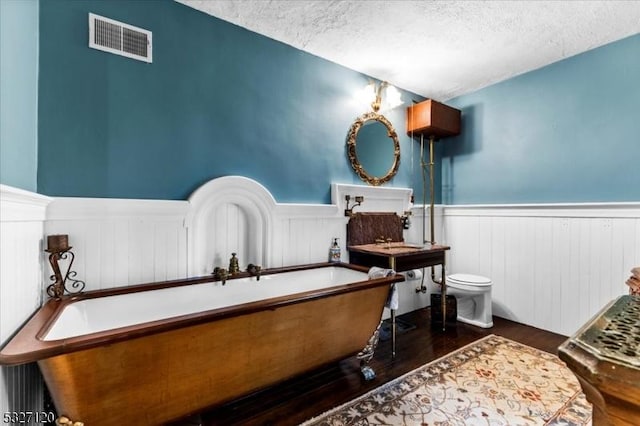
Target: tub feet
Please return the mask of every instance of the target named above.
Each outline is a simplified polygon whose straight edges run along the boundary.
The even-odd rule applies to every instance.
[[[370,366],[364,365],[365,366],[361,366],[361,372],[363,376],[366,381],[373,380],[376,376],[375,372]]]
[[[75,422],[71,420],[65,416],[60,416],[57,420],[56,418],[55,424],[58,426],[84,426],[84,422],[75,421]]]
[[[379,334],[382,320],[371,337],[362,351],[357,354],[357,357],[360,361],[360,366],[364,379],[368,381],[374,379],[376,375],[374,370],[368,365],[371,360],[372,359],[379,340]]]

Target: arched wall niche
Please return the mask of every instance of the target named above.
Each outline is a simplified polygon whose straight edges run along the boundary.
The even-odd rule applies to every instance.
[[[189,259],[188,260],[190,276],[210,274],[215,266],[227,268],[232,253],[237,253],[240,268],[244,270],[249,263],[260,265],[267,269],[272,263],[272,234],[276,204],[275,200],[269,191],[259,183],[249,178],[238,176],[227,176],[211,180],[196,190],[189,199],[191,207],[186,223],[188,230]]]

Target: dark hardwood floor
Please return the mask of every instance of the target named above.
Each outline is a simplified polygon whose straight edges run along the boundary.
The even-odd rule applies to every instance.
[[[391,359],[391,340],[380,341],[371,365],[377,376],[374,380],[366,381],[362,378],[357,360],[355,356],[313,371],[304,375],[189,418],[171,426],[201,425],[205,426],[232,425],[296,425],[350,400],[416,368],[489,334],[496,334],[554,354],[559,346],[567,337],[499,318],[494,316],[494,328],[483,329],[458,322],[456,326],[444,332],[431,329],[430,312],[427,308],[402,315],[397,318],[416,327],[398,334],[396,359]]]

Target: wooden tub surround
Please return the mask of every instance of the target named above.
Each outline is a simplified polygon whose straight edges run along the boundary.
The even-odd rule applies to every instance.
[[[351,270],[356,281],[335,283],[325,287],[156,320],[149,322],[52,340],[44,340],[68,306],[93,299],[170,289],[185,286],[185,291],[196,285],[220,286],[211,276],[90,292],[48,301],[0,351],[0,363],[7,366],[37,361],[52,397],[58,413],[88,426],[134,424],[154,425],[167,423],[224,403],[326,364],[360,353],[364,364],[372,354],[390,285],[405,279],[400,275],[368,280],[367,268],[347,264],[323,263],[262,271],[260,281],[244,281],[235,277],[227,279],[224,289],[243,286],[278,286],[278,277],[309,276],[300,274],[338,271]],[[115,304],[110,312],[115,318],[127,314]]]

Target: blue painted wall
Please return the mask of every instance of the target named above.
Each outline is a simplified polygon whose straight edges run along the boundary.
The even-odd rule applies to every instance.
[[[353,99],[368,81],[366,76],[209,16],[173,1],[78,1],[57,0],[42,2],[40,6],[40,60],[38,192],[55,196],[185,199],[200,185],[213,178],[225,175],[244,175],[263,183],[280,202],[329,202],[331,182],[362,183],[352,171],[346,155],[346,136],[352,121],[366,110]],[[153,31],[153,63],[149,64],[87,48],[87,16],[90,12]],[[401,136],[401,152],[410,152],[411,141],[405,134],[405,108],[401,107],[386,114]],[[388,186],[409,186],[412,182],[412,168],[406,155],[401,162],[401,169]],[[418,97],[404,91],[405,106]]]
[[[144,2],[54,0],[40,4],[40,81],[38,105],[38,193],[63,196],[183,199],[208,179],[233,174],[248,176],[264,184],[280,202],[328,202],[330,182],[360,183],[347,161],[345,139],[352,121],[366,109],[353,98],[368,80],[366,76],[168,0]],[[622,201],[640,200],[640,173],[636,164],[640,154],[640,85],[640,36],[634,36],[446,102],[463,110],[463,135],[437,143],[436,201],[448,204]],[[86,37],[88,11],[154,31],[154,63],[148,64],[90,49]],[[405,108],[385,113],[395,126],[400,137],[402,158],[399,173],[387,186],[409,186],[415,189],[417,203],[423,200],[417,146],[404,133]],[[403,91],[406,106],[417,96]]]
[[[37,157],[38,47],[39,15],[39,4],[37,0],[1,0],[0,5],[0,175],[0,183],[36,192]]]
[[[461,135],[447,140],[442,147],[444,155],[442,167],[443,202],[447,204],[595,202],[640,201],[640,34],[581,54],[447,102],[463,111],[463,131]]]

